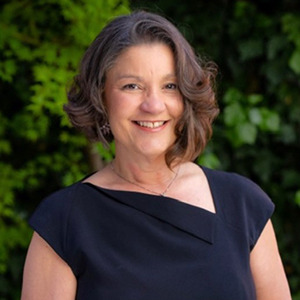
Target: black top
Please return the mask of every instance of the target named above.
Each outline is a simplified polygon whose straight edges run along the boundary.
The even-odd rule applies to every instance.
[[[210,186],[216,209],[216,214],[171,198],[135,192],[104,189],[88,183],[78,182],[51,195],[42,202],[30,220],[30,224],[70,266],[77,278],[77,292],[76,299],[87,300],[206,300],[251,300],[256,299],[254,285],[249,263],[249,255],[264,227],[274,210],[274,205],[262,190],[251,181],[239,175],[203,168]]]

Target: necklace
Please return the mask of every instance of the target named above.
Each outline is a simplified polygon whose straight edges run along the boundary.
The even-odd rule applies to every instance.
[[[111,168],[114,173],[119,177],[127,182],[145,190],[153,194],[159,195],[164,197],[167,192],[174,182],[177,177],[177,176],[179,172],[180,166],[179,167],[173,178],[168,185],[164,191],[160,193],[153,190],[147,188],[128,179],[123,176],[118,172],[116,171],[114,167],[113,162],[111,162],[110,165]]]

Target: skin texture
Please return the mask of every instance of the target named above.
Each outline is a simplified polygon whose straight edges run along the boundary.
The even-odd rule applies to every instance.
[[[177,165],[171,170],[166,164],[164,156],[168,148],[175,141],[174,128],[183,110],[182,98],[176,84],[174,56],[167,46],[155,43],[135,46],[128,49],[119,56],[116,63],[108,72],[105,88],[105,99],[112,131],[115,137],[116,149],[115,170],[130,181],[135,182],[157,192],[163,191],[178,171],[176,181],[169,190],[167,195],[191,205],[197,206],[216,213],[210,189],[203,171],[197,166],[190,162]],[[74,300],[76,292],[76,279],[71,269],[36,232],[32,239],[25,264],[22,296],[21,300]],[[258,300],[290,300],[291,298],[287,282],[278,250],[276,239],[272,225],[269,220],[250,256],[251,267],[256,287]],[[96,185],[112,189],[146,192],[145,190],[120,178],[108,166],[85,180]]]
[[[107,74],[105,89],[105,96],[111,129],[114,135],[116,146],[117,156],[128,157],[130,152],[134,159],[147,160],[157,159],[164,164],[164,156],[166,151],[175,141],[174,129],[177,122],[183,111],[183,104],[182,97],[177,86],[177,80],[175,72],[175,64],[172,52],[165,44],[151,44],[149,45],[141,45],[132,47],[119,56],[114,66]],[[145,122],[161,122],[161,125],[153,128],[138,125],[136,121]]]
[[[278,249],[274,230],[271,221],[269,220],[264,229],[256,245],[251,253],[250,260],[251,269],[253,274],[257,295],[257,300],[290,300],[291,296],[288,284]]]
[[[22,294],[21,300],[71,300],[75,299],[76,289],[76,279],[71,269],[37,233],[34,233],[28,252],[24,270]]]

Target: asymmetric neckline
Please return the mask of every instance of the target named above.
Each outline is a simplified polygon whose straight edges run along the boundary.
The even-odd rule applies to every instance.
[[[197,209],[206,213],[216,216],[218,211],[219,205],[218,206],[217,196],[214,192],[213,183],[210,179],[209,173],[209,169],[198,165],[202,170],[206,178],[211,195],[214,207],[215,207],[215,212],[210,211],[202,207],[198,206],[185,202],[173,197],[166,195],[165,196],[147,193],[138,191],[124,190],[112,189],[100,186],[87,181],[85,182],[81,181],[80,184],[86,185],[97,190],[113,195],[114,194],[119,196],[123,194],[125,198],[127,196],[140,199],[141,196],[146,197],[150,200],[166,200],[170,202],[174,201],[180,205],[187,206],[192,208]],[[84,180],[88,178],[87,176]]]
[[[216,206],[216,214],[202,208],[172,198],[138,192],[107,189],[85,182],[80,181],[50,195],[42,201],[30,220],[30,225],[54,250],[71,268],[77,279],[76,300],[89,299],[156,299],[172,299],[176,300],[187,299],[239,299],[256,300],[253,279],[249,262],[250,254],[275,207],[266,194],[253,182],[237,174],[203,168]]]
[[[214,231],[216,219],[216,214],[204,209],[169,197],[138,192],[113,190],[100,187],[87,182],[80,185],[87,188],[92,192],[95,192],[102,196],[98,198],[117,202],[132,208],[138,211],[167,223],[184,231],[213,245],[214,235]]]

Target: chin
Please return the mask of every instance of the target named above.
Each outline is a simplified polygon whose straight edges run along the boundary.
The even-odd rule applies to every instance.
[[[148,145],[150,146],[145,147],[145,146],[141,148],[141,151],[143,154],[144,155],[151,157],[151,156],[156,157],[158,157],[162,155],[165,156],[166,153],[169,148],[169,146],[159,147],[155,147]]]

